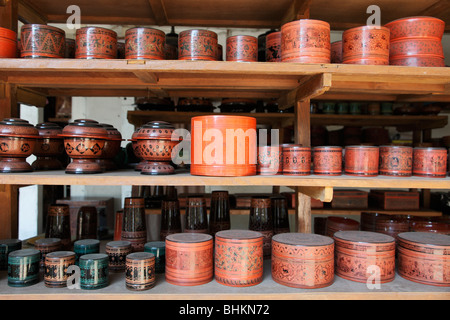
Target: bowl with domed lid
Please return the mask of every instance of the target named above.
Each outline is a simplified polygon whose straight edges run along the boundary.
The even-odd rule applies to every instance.
[[[113,160],[119,152],[121,147],[121,143],[123,140],[120,131],[110,124],[101,123],[102,126],[107,130],[109,138],[105,143],[101,158],[96,160],[104,169],[105,171],[109,171],[116,170],[117,166]]]
[[[64,142],[63,138],[59,136],[62,132],[62,128],[57,124],[49,122],[44,122],[42,123],[38,123],[35,127],[38,131],[39,136],[37,139],[33,153],[37,158],[32,164],[33,170],[60,170],[64,168],[61,161],[57,158],[64,154]]]

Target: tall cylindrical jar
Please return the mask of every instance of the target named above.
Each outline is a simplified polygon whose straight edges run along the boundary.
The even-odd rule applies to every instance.
[[[229,230],[231,225],[230,216],[230,203],[228,191],[224,190],[225,191],[216,190],[211,193],[210,215],[209,218],[209,229],[210,233],[214,236],[216,232],[223,230]]]
[[[145,201],[143,197],[127,197],[124,201],[124,208],[122,229],[121,240],[127,241],[131,242],[132,246],[134,252],[140,251],[144,251],[144,246],[147,241],[147,231],[145,211]]]
[[[62,249],[67,250],[71,249],[72,240],[71,236],[70,223],[70,209],[69,205],[65,204],[56,204],[49,206],[47,217],[45,237],[48,238],[57,238],[61,239]]]
[[[202,196],[194,195],[190,195],[187,200],[185,218],[184,232],[189,233],[209,233],[208,218],[207,213],[206,198]]]
[[[271,244],[273,233],[273,220],[272,215],[271,200],[269,196],[254,196],[251,200],[251,205],[249,217],[249,230],[260,232],[263,236],[263,252],[264,258],[270,258],[271,252]]]
[[[160,240],[164,241],[167,236],[168,235],[182,232],[181,218],[179,204],[179,199],[164,199],[161,203],[161,213],[160,236]]]

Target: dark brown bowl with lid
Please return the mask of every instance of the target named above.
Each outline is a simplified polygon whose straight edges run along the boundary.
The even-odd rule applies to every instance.
[[[171,164],[172,156],[172,149],[180,142],[171,140],[172,134],[175,128],[172,124],[162,121],[152,121],[142,126],[135,136],[135,138],[141,158],[148,162],[140,169],[142,174],[156,175],[173,174],[174,172],[174,168]]]
[[[33,153],[37,158],[32,164],[32,168],[35,170],[63,170],[63,165],[58,158],[60,156],[64,153],[64,142],[63,138],[59,136],[62,132],[62,128],[58,124],[47,122],[36,124],[35,128],[38,130],[39,137],[37,139]]]
[[[36,128],[26,120],[15,118],[6,118],[2,121],[0,121],[0,172],[4,173],[23,172],[28,172],[33,171],[31,165],[26,162],[26,158],[32,154],[38,137],[38,132]]]
[[[88,119],[78,119],[64,127],[62,134],[59,136],[64,138],[64,145],[66,153],[73,160],[66,168],[65,172],[71,174],[86,174],[99,173],[103,172],[103,167],[95,161],[103,156],[103,150],[106,142],[109,138],[108,131],[100,124],[97,121]]]
[[[101,158],[95,161],[100,164],[105,171],[110,171],[117,170],[117,166],[113,159],[114,159],[119,152],[121,147],[121,143],[123,140],[120,131],[110,124],[106,124],[102,123],[101,125],[107,130],[109,139],[106,141],[103,149]]]

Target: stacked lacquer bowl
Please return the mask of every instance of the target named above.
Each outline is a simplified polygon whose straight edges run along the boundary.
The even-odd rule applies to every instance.
[[[421,17],[413,17],[405,18],[393,21],[384,26],[390,30],[390,55],[389,59],[391,65],[435,67],[445,67],[442,39],[446,22],[436,18],[423,16]]]

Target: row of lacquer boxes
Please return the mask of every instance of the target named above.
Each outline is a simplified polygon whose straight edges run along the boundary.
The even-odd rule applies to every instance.
[[[425,66],[445,66],[443,48],[441,42],[445,27],[445,21],[431,17],[410,17],[390,22],[384,26],[364,26],[348,29],[342,34],[342,41],[330,42],[330,24],[324,21],[309,19],[302,19],[285,23],[280,30],[265,33],[266,61],[312,63],[328,63],[332,62],[352,64]],[[115,59],[119,57],[118,51],[122,52],[125,59],[152,59],[157,60],[168,59],[191,60],[222,60],[222,47],[218,42],[218,36],[214,31],[203,29],[194,29],[182,31],[179,35],[172,32],[170,36],[158,29],[143,27],[129,28],[125,34],[125,43],[118,42],[116,31],[99,27],[83,27],[76,30],[76,40],[66,40],[64,30],[47,25],[27,24],[22,27],[19,45],[20,52],[19,56],[25,58],[56,58],[73,57],[83,59]],[[226,61],[258,61],[258,38],[246,35],[235,35],[226,38]],[[17,34],[3,27],[0,31],[0,57],[17,57]]]
[[[147,290],[155,286],[156,273],[165,273],[165,280],[170,284],[182,286],[194,286],[208,283],[213,280],[223,285],[234,287],[246,287],[260,284],[263,280],[263,234],[248,230],[224,230],[212,235],[200,233],[180,233],[169,235],[164,242],[149,243],[144,252],[132,252],[131,241],[117,241],[106,243],[106,253],[98,253],[98,240],[82,240],[96,253],[78,254],[72,251],[56,251],[45,254],[44,267],[44,282],[47,287],[62,287],[71,286],[69,269],[71,265],[77,265],[80,269],[80,287],[87,290],[100,289],[109,286],[109,271],[124,272],[126,288],[138,291]],[[365,231],[338,231],[331,237],[314,234],[300,233],[282,233],[272,237],[271,266],[271,274],[274,281],[285,286],[308,289],[320,288],[333,285],[335,275],[348,280],[365,283],[369,286],[379,285],[393,281],[397,272],[403,278],[423,284],[446,287],[450,286],[450,267],[448,259],[450,252],[450,236],[433,233],[415,232],[400,233],[396,238],[380,233]],[[8,253],[8,282],[10,286],[23,287],[39,283],[40,251],[35,249],[20,249]]]

